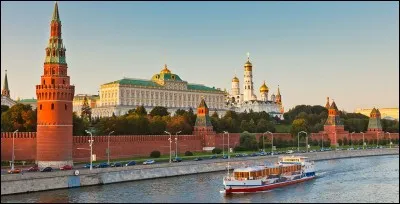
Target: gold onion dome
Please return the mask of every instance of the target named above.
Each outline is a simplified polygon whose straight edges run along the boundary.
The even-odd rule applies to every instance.
[[[265,82],[265,80],[263,84],[260,88],[260,92],[268,92],[269,90],[270,89],[266,86]]]
[[[239,79],[235,76],[232,80],[232,82],[239,82]]]
[[[249,60],[249,58],[245,64],[245,66],[252,66],[252,64]]]
[[[161,73],[170,73],[172,72],[168,69],[166,63],[163,70],[161,70]]]

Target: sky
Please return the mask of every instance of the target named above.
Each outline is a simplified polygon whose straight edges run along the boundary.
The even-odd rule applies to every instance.
[[[71,83],[75,85],[75,94],[97,94],[101,84],[117,80],[124,77],[149,79],[167,64],[170,70],[185,81],[230,90],[232,77],[236,74],[240,80],[241,93],[243,90],[244,63],[247,59],[247,51],[253,66],[254,93],[259,97],[259,88],[265,80],[270,90],[269,95],[276,92],[279,84],[285,112],[297,105],[325,105],[328,96],[335,101],[339,109],[352,112],[357,108],[399,108],[399,2],[135,2],[72,2],[58,2],[60,16],[62,23],[62,36],[66,50],[66,56]],[[9,86],[12,98],[36,98],[35,85],[40,83],[45,55],[45,51],[50,33],[50,22],[55,2],[7,2],[1,1],[1,78],[3,82],[5,72],[7,68]]]

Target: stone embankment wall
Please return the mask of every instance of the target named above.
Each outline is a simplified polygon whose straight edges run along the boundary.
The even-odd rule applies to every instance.
[[[75,176],[73,170],[69,171],[64,171],[41,173],[36,173],[9,175],[1,175],[1,195],[39,191],[84,186],[104,184],[138,180],[159,178],[184,175],[220,171],[226,170],[228,160],[219,159],[217,160],[207,160],[198,162],[192,161],[170,164],[168,163],[145,166],[133,166],[117,168],[93,169],[91,172],[87,169],[81,169],[79,175]],[[399,148],[394,148],[390,149],[380,149],[345,151],[317,152],[300,154],[306,156],[315,161],[333,159],[370,156],[387,155],[399,155]],[[245,165],[262,164],[266,161],[271,162],[276,162],[278,156],[268,156],[264,157],[236,158],[229,159],[231,169]]]

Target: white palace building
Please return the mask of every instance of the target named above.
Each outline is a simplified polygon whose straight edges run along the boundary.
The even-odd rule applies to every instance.
[[[177,109],[189,110],[191,108],[195,111],[203,96],[210,109],[219,113],[225,113],[225,92],[215,88],[208,87],[204,85],[188,83],[189,82],[183,80],[177,75],[171,72],[166,65],[165,66],[160,73],[154,74],[151,80],[127,78],[107,83],[100,86],[99,98],[96,102],[96,107],[92,109],[92,117],[105,117],[112,116],[114,112],[116,116],[124,114],[142,104],[149,113],[155,106],[160,106],[167,107],[170,113],[174,114]]]

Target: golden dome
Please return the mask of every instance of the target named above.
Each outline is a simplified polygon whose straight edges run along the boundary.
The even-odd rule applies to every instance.
[[[170,73],[172,72],[168,69],[166,63],[163,70],[161,70],[161,73]]]
[[[270,89],[266,86],[265,82],[265,80],[263,84],[260,88],[260,92],[268,92],[269,90]]]
[[[232,80],[232,82],[239,82],[239,79],[235,76]]]
[[[247,67],[245,66],[250,66],[251,68],[252,64],[248,59],[244,66]]]

